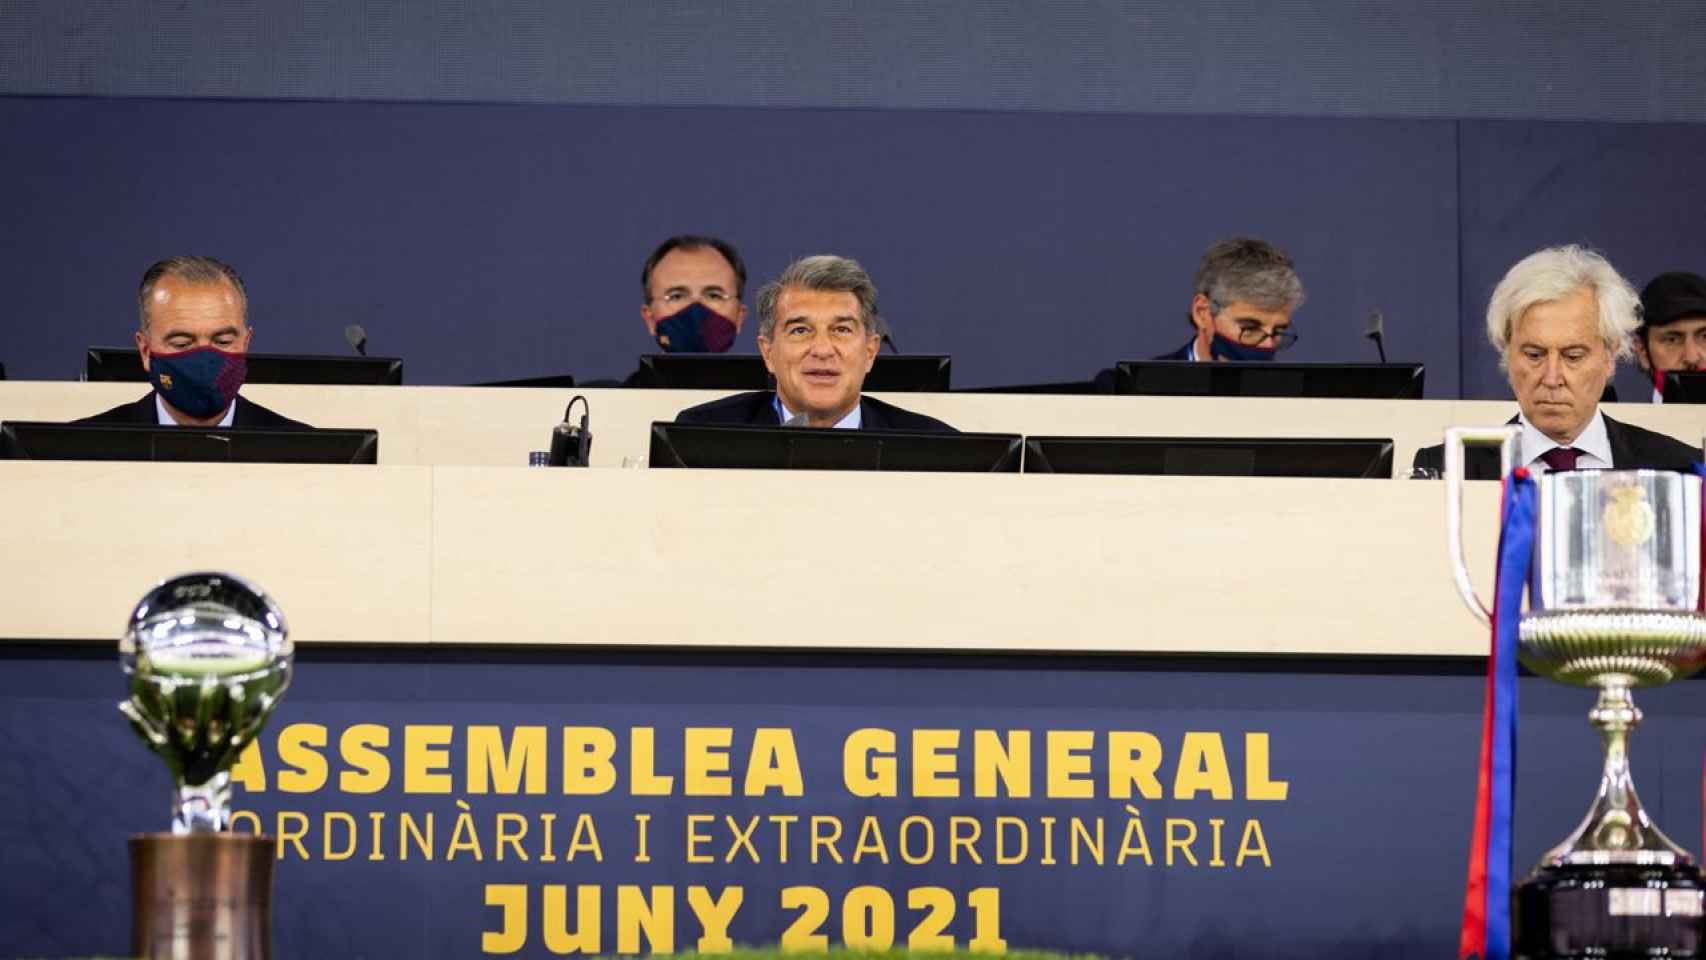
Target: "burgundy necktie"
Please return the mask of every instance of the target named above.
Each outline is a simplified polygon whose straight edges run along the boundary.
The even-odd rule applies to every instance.
[[[1570,447],[1555,447],[1542,454],[1541,458],[1552,472],[1566,472],[1575,470],[1581,451]]]

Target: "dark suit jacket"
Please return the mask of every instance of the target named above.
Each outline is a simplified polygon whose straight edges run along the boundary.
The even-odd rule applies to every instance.
[[[695,424],[780,426],[771,391],[756,391],[735,395],[685,409],[678,413],[675,422]],[[889,430],[946,433],[959,433],[956,429],[939,420],[903,409],[868,396],[862,396],[861,401],[861,430]]]
[[[1117,379],[1115,368],[1108,368],[1098,372],[1092,381],[1095,387],[1095,392],[1103,394],[1116,394]],[[1193,338],[1178,349],[1153,358],[1158,361],[1190,361],[1192,357],[1192,350]]]
[[[72,422],[84,424],[158,426],[158,419],[154,394],[150,392],[139,400],[120,405],[96,415],[80,419]],[[236,407],[232,426],[238,428],[289,430],[313,429],[309,425],[292,420],[239,396],[235,401]]]
[[[1701,459],[1701,451],[1669,436],[1635,426],[1621,423],[1606,415],[1604,419],[1612,454],[1612,466],[1617,469],[1658,469],[1687,471]],[[1478,480],[1500,480],[1497,448],[1471,448],[1465,452],[1465,479]],[[1443,470],[1443,444],[1421,448],[1415,453],[1413,467]],[[1514,424],[1520,422],[1514,418],[1507,423]]]

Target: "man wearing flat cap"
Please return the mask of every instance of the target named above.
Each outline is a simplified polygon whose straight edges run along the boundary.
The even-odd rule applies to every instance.
[[[1654,383],[1654,402],[1661,402],[1663,373],[1706,370],[1706,277],[1686,272],[1668,272],[1655,277],[1641,293],[1642,317],[1634,338],[1635,359],[1640,368]]]

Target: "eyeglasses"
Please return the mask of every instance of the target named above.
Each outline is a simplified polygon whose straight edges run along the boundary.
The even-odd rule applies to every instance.
[[[1251,323],[1239,326],[1236,338],[1240,344],[1245,346],[1281,350],[1288,348],[1297,342],[1299,336],[1288,328],[1280,329],[1270,332],[1266,331],[1258,324]]]

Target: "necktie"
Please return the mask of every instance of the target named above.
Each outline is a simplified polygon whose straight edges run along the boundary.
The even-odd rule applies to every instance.
[[[1556,447],[1543,453],[1541,458],[1552,472],[1565,472],[1575,470],[1581,451],[1570,447]]]

